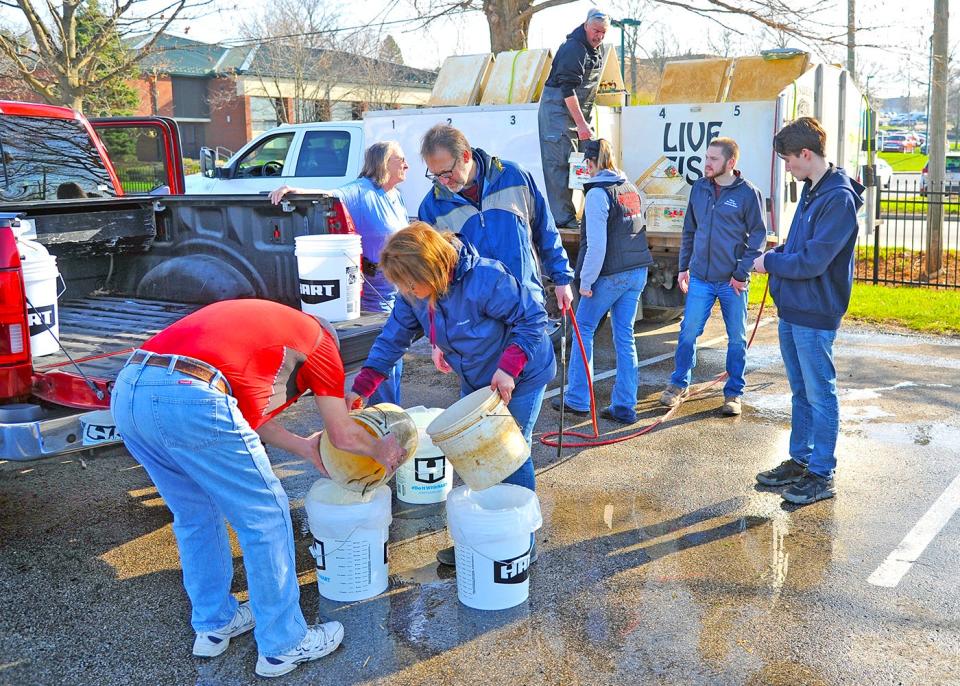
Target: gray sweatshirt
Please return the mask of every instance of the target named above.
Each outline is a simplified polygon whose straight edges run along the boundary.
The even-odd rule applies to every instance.
[[[586,193],[584,215],[588,245],[580,275],[580,288],[591,290],[600,273],[605,259],[607,238],[607,226],[609,211],[608,195],[603,188],[592,188]],[[589,180],[593,182],[611,182],[621,183],[627,180],[625,174],[618,170],[602,170]]]

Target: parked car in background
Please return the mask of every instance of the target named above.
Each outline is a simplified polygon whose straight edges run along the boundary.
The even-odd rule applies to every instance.
[[[960,193],[960,152],[955,151],[953,152],[948,152],[945,161],[944,190],[948,193]],[[929,187],[929,162],[923,169],[921,174],[920,189],[921,195],[926,195]]]
[[[888,135],[884,140],[882,147],[882,152],[892,152],[913,153],[917,145],[915,139],[909,134],[902,134],[901,133]]]

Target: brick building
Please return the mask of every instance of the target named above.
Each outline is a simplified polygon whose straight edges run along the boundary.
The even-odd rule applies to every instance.
[[[134,85],[142,94],[139,114],[154,114],[173,117],[180,126],[185,157],[197,157],[201,146],[224,148],[234,152],[252,137],[280,123],[358,118],[364,110],[425,105],[430,95],[437,72],[335,51],[303,48],[295,55],[289,54],[297,49],[271,45],[229,47],[163,34],[155,46],[156,51],[141,62],[141,77]],[[134,50],[144,42],[133,42]]]

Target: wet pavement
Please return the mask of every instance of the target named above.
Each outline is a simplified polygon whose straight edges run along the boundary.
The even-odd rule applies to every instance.
[[[842,413],[836,498],[802,508],[784,505],[775,490],[755,487],[754,474],[785,459],[791,400],[777,346],[775,318],[766,317],[751,351],[742,418],[721,417],[719,389],[686,403],[677,418],[643,438],[609,447],[567,450],[558,462],[555,449],[534,444],[544,527],[538,534],[539,560],[531,569],[529,602],[501,613],[471,610],[457,601],[455,575],[438,568],[433,555],[448,543],[443,506],[394,503],[388,592],[353,604],[328,601],[318,595],[302,499],[317,476],[312,468],[275,450],[271,459],[292,501],[303,608],[309,622],[332,618],[344,623],[347,638],[336,653],[278,680],[285,684],[750,684],[960,684],[960,516],[950,517],[894,587],[867,582],[960,473],[960,339],[910,336],[846,323],[836,344]],[[0,464],[0,585],[4,608],[0,621],[0,684],[202,684],[207,686],[263,683],[252,674],[257,652],[251,635],[235,639],[225,655],[207,661],[191,657],[192,636],[169,514],[146,475],[121,447],[82,458]],[[641,426],[662,413],[655,401],[672,367],[670,359],[678,326],[639,325]],[[457,382],[434,372],[422,351],[407,357],[404,405],[445,406],[457,398]],[[701,353],[695,380],[705,380],[722,370],[724,345],[717,312],[702,339],[716,341]],[[317,427],[308,400],[284,416],[301,433]],[[608,330],[598,338],[597,371],[613,367]],[[559,414],[545,405],[536,432],[555,430]],[[236,546],[234,591],[247,597],[242,560]],[[609,399],[612,378],[598,383],[598,405]],[[616,435],[623,429],[601,420],[601,432]]]

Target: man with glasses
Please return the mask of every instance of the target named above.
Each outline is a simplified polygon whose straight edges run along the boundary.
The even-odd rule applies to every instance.
[[[499,159],[478,148],[472,148],[462,132],[447,124],[438,124],[431,128],[422,139],[421,153],[428,170],[425,176],[435,184],[419,206],[418,218],[440,229],[462,234],[485,257],[499,260],[515,278],[530,289],[541,304],[547,304],[541,279],[539,270],[555,284],[555,294],[559,308],[569,307],[572,302],[571,282],[574,274],[562,245],[552,214],[530,173],[515,163]]]

